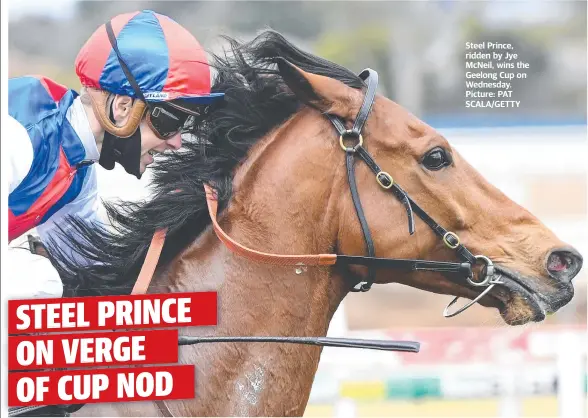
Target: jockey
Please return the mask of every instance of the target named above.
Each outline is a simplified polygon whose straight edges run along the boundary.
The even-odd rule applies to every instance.
[[[45,77],[27,76],[9,80],[9,116],[3,123],[8,125],[5,143],[9,156],[9,242],[35,227],[43,242],[53,241],[77,258],[67,244],[59,239],[59,226],[70,214],[89,223],[98,222],[97,163],[111,171],[118,162],[128,173],[139,178],[154,160],[153,154],[180,149],[182,141],[181,134],[202,115],[209,103],[222,98],[223,93],[211,93],[210,68],[204,51],[196,39],[183,27],[168,17],[149,10],[119,15],[98,28],[81,49],[75,61],[75,69],[83,87],[78,93]],[[10,248],[8,291],[9,299],[62,296],[62,284],[57,272],[48,259],[17,248]]]

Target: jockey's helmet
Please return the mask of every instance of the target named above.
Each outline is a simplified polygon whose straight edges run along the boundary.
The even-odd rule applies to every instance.
[[[116,137],[125,138],[132,136],[146,112],[149,125],[162,140],[174,135],[190,115],[197,116],[211,103],[223,97],[223,93],[211,93],[210,67],[205,52],[195,37],[182,26],[167,16],[147,10],[118,15],[99,27],[91,36],[79,52],[75,62],[76,73],[90,96],[95,113],[104,129]],[[128,123],[124,126],[116,126],[109,115],[108,98],[113,94],[129,96],[135,98]]]

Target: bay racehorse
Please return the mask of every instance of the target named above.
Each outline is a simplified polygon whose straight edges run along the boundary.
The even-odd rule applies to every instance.
[[[369,70],[358,76],[343,67],[298,49],[279,34],[268,30],[246,44],[228,38],[229,47],[225,53],[213,56],[212,64],[216,71],[212,90],[225,92],[225,103],[209,107],[196,124],[182,151],[160,156],[154,169],[152,198],[144,201],[107,203],[111,227],[91,228],[72,218],[64,230],[76,251],[96,262],[90,266],[74,265],[65,253],[48,242],[48,251],[64,280],[64,297],[129,293],[141,267],[155,230],[168,229],[158,267],[147,292],[217,291],[219,296],[219,326],[179,330],[186,335],[325,336],[332,316],[343,299],[352,289],[368,290],[372,284],[400,283],[433,292],[473,299],[486,292],[478,303],[497,310],[508,325],[540,321],[569,302],[573,295],[572,280],[582,266],[582,257],[536,218],[489,183],[437,131],[388,98],[374,93],[378,74]],[[321,347],[264,343],[219,343],[179,348],[180,363],[196,364],[196,398],[176,401],[86,405],[75,414],[83,416],[264,416],[303,415],[321,354]],[[213,227],[205,184],[213,188],[219,208],[218,227],[238,244],[259,252],[278,254],[336,254],[344,262],[313,266],[267,264],[235,252],[219,239],[219,231]],[[475,275],[459,281],[454,274],[473,265]],[[443,264],[430,265],[422,260],[444,261],[454,267],[443,272]],[[369,262],[354,264],[352,256],[367,256]],[[409,260],[379,264],[375,259]]]

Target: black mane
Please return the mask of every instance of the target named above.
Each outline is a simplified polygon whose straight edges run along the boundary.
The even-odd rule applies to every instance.
[[[61,238],[70,243],[75,252],[90,260],[92,264],[84,266],[77,265],[68,254],[53,241],[46,244],[51,260],[61,275],[64,286],[64,296],[79,296],[129,293],[138,275],[155,230],[168,227],[168,233],[158,266],[166,265],[210,224],[202,182],[214,184],[218,192],[220,209],[226,205],[231,196],[233,171],[255,143],[272,129],[287,119],[299,109],[301,103],[286,87],[276,68],[276,58],[282,58],[307,71],[335,78],[354,88],[360,88],[364,85],[357,76],[345,68],[296,48],[281,35],[272,31],[266,31],[250,42],[242,43],[228,37],[229,49],[221,55],[212,55],[211,66],[216,72],[211,91],[225,93],[225,104],[210,108],[203,121],[194,128],[192,139],[184,140],[184,150],[161,156],[153,167],[152,197],[147,201],[131,202],[105,203],[111,226],[92,227],[71,217],[61,230]]]

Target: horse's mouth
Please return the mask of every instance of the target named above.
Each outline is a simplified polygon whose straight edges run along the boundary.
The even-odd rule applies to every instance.
[[[535,279],[531,279],[505,267],[496,265],[495,267],[496,275],[501,275],[500,280],[503,284],[497,284],[489,293],[484,304],[496,307],[499,311],[502,318],[509,325],[521,325],[530,322],[539,322],[544,320],[548,314],[553,313],[566,304],[573,296],[573,287],[570,285],[559,287],[557,297],[547,296],[538,289],[535,284],[541,281]]]

